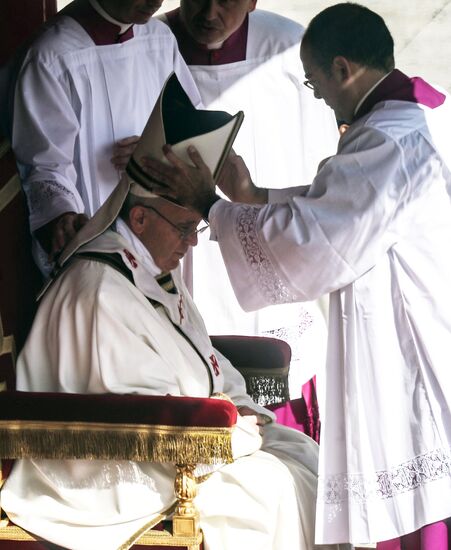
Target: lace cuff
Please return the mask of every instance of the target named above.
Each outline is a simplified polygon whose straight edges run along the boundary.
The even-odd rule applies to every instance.
[[[24,184],[24,190],[26,195],[30,217],[30,224],[32,231],[40,227],[56,217],[68,211],[79,212],[77,204],[77,200],[73,192],[59,182],[54,180],[42,180],[40,181],[35,181]]]
[[[243,206],[240,210],[236,222],[236,231],[242,247],[245,258],[251,272],[256,274],[257,282],[258,286],[268,305],[286,303],[290,303],[296,301],[296,297],[288,288],[279,277],[272,261],[260,244],[256,228],[256,223],[261,207],[249,206]]]

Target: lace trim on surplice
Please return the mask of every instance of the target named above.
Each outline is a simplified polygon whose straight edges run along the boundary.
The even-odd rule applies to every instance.
[[[277,338],[285,341],[290,345],[292,354],[291,357],[291,363],[302,359],[304,346],[301,338],[313,324],[314,320],[310,313],[299,304],[299,310],[298,321],[296,325],[285,326],[268,330],[262,331],[262,335]]]
[[[251,271],[255,272],[257,276],[257,282],[259,289],[269,304],[274,304],[289,303],[295,301],[295,297],[289,290],[277,274],[277,272],[271,260],[260,245],[256,229],[256,221],[261,208],[253,206],[243,206],[237,218],[236,227],[237,232],[246,260],[250,267]]]
[[[29,211],[32,213],[36,211],[41,211],[48,207],[48,203],[55,198],[63,195],[70,198],[73,203],[75,199],[73,193],[60,183],[54,180],[44,180],[40,181],[36,181],[25,186],[26,193]]]
[[[425,484],[451,475],[451,452],[440,449],[416,457],[388,470],[376,471],[372,476],[366,477],[361,474],[339,474],[320,479],[318,492],[319,498],[329,505],[339,506],[345,500],[352,501],[362,504],[369,500],[393,498],[402,493],[413,490]]]
[[[54,468],[53,462],[60,462],[49,460],[38,460],[33,461],[43,475],[54,485],[61,488],[74,490],[91,489],[105,490],[115,486],[128,484],[145,486],[154,491],[158,489],[152,476],[141,468],[138,463],[130,461],[107,461],[101,460],[89,461],[81,460],[76,462],[75,460],[62,461],[67,463],[67,469]],[[157,465],[162,469],[166,469],[175,479],[175,468],[169,464]],[[80,468],[76,477],[72,468]],[[83,477],[79,472],[84,472]]]

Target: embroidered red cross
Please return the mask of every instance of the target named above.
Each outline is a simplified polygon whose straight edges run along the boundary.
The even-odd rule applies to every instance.
[[[137,260],[136,259],[131,252],[126,249],[123,250],[123,251],[128,260],[132,267],[133,268],[137,268],[138,266]]]
[[[209,358],[214,372],[215,374],[215,376],[219,376],[220,372],[219,365],[217,359],[213,353]]]
[[[183,308],[183,296],[181,293],[180,298],[178,304],[178,308],[180,319],[180,324],[182,324],[182,320],[184,319]]]

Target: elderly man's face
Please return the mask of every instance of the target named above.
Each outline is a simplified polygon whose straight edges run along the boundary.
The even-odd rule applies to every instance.
[[[181,18],[188,32],[198,43],[210,46],[221,43],[225,40],[239,28],[245,19],[246,14],[254,10],[256,5],[256,0],[181,0],[180,7]]]
[[[150,206],[136,206],[131,209],[130,216],[131,220],[140,218],[140,225],[135,224],[131,221],[131,227],[149,251],[157,266],[163,271],[169,271],[175,269],[190,247],[197,245],[197,236],[196,229],[202,219],[200,215],[190,210],[175,205],[162,199],[157,200]]]
[[[115,19],[124,23],[143,24],[147,22],[157,10],[161,7],[163,0],[99,0],[99,2],[105,11]]]

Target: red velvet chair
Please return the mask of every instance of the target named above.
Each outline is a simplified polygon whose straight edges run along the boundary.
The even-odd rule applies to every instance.
[[[198,514],[193,503],[196,492],[196,482],[193,472],[197,463],[232,462],[231,435],[237,413],[236,408],[230,401],[222,399],[155,396],[58,394],[5,391],[0,394],[0,456],[9,458],[44,458],[57,459],[70,458],[126,460],[176,463],[177,472],[174,482],[174,490],[177,501],[171,524],[167,529],[162,523],[155,529],[136,534],[137,544],[154,547],[198,549],[202,541]],[[4,516],[0,525],[0,549],[28,549],[48,548],[47,544],[11,523]]]
[[[197,489],[193,471],[197,463],[231,462],[231,436],[237,413],[235,406],[228,399],[214,398],[205,399],[158,396],[48,394],[15,391],[14,368],[16,353],[22,346],[32,321],[36,293],[41,284],[40,276],[31,258],[26,206],[16,171],[14,159],[7,143],[1,141],[0,146],[0,329],[0,489],[14,458],[77,458],[172,462],[176,464],[177,473],[173,486],[177,502],[172,522],[162,522],[145,533],[138,533],[135,548],[151,547],[155,549],[181,548],[196,550],[202,546],[202,536],[193,500]],[[291,353],[288,344],[277,339],[244,337],[218,337],[214,343],[234,364],[243,369],[252,397],[261,401],[259,391],[265,390],[263,403],[280,402],[287,397],[287,376]],[[5,515],[0,515],[0,550],[42,550],[56,547],[12,524]]]
[[[316,388],[316,377],[309,380],[302,387],[302,397],[290,401],[288,382],[288,375],[291,357],[291,347],[283,341],[272,338],[261,338],[255,339],[255,346],[252,345],[253,340],[245,336],[211,336],[214,347],[227,357],[240,371],[246,380],[247,392],[256,402],[274,412],[279,423],[298,430],[306,434],[319,443],[320,437],[320,419]]]

